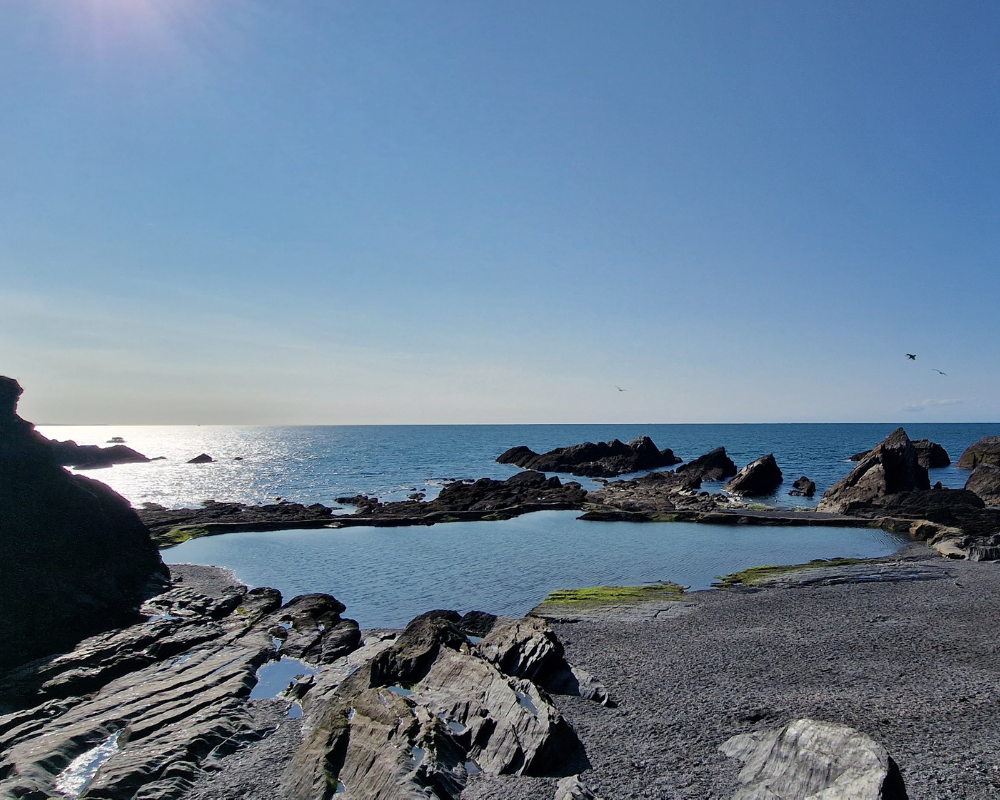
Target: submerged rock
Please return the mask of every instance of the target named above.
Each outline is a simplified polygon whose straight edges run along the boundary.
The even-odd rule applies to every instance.
[[[751,462],[738,472],[736,476],[725,485],[724,490],[731,493],[747,496],[766,496],[774,493],[783,480],[783,475],[774,458],[773,454],[768,454]]]
[[[906,800],[907,793],[898,767],[882,746],[866,735],[845,725],[799,718],[778,730],[740,734],[726,741],[720,749],[725,755],[745,762],[738,778],[740,786],[732,800],[800,800],[804,798],[822,798],[826,800]]]
[[[849,513],[855,506],[882,505],[891,502],[893,495],[914,490],[928,490],[930,486],[927,471],[919,462],[916,451],[903,428],[899,428],[862,459],[851,473],[826,491],[818,506],[818,510],[842,513]]]
[[[736,475],[738,471],[736,464],[729,458],[724,447],[719,447],[677,468],[676,472],[692,478],[697,478],[701,481],[720,481]]]
[[[671,466],[681,462],[670,449],[659,450],[649,437],[642,436],[626,444],[617,439],[604,443],[594,443],[588,442],[569,447],[555,449],[544,454],[537,454],[525,445],[511,448],[499,456],[495,461],[541,472],[557,472],[590,477],[615,477],[619,475]]]
[[[962,469],[973,469],[981,464],[992,466],[1000,466],[1000,436],[989,436],[981,439],[966,449],[961,456],[956,466]]]
[[[86,636],[135,621],[139,604],[164,584],[168,573],[147,530],[125,499],[103,484],[82,476],[72,475],[58,465],[51,443],[15,413],[22,389],[14,379],[0,377],[0,598],[0,671],[41,656],[69,649]]]

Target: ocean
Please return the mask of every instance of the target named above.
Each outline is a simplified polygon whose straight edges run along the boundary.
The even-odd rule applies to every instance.
[[[757,565],[799,563],[813,558],[882,556],[897,550],[905,539],[869,529],[730,527],[678,523],[646,524],[580,522],[575,512],[542,512],[503,522],[453,523],[431,527],[240,533],[195,540],[162,552],[167,563],[203,563],[227,567],[248,584],[273,586],[287,596],[318,591],[333,593],[365,627],[399,627],[418,613],[434,608],[476,609],[514,615],[524,614],[554,589],[594,585],[627,585],[668,579],[696,589],[708,588],[715,576]],[[295,502],[334,504],[335,497],[360,493],[394,501],[416,491],[433,498],[447,479],[488,477],[505,479],[519,470],[493,460],[509,447],[524,444],[539,452],[583,442],[649,435],[660,448],[669,447],[686,461],[722,444],[739,467],[765,453],[773,453],[787,480],[776,496],[764,502],[778,506],[814,505],[824,490],[851,470],[850,454],[873,447],[897,426],[892,424],[721,424],[711,425],[287,426],[38,426],[46,437],[102,445],[115,436],[149,457],[164,456],[164,460],[85,472],[111,486],[137,506],[148,501],[171,507],[193,506],[207,499],[258,503],[283,498]],[[905,427],[911,438],[928,438],[943,445],[955,462],[965,447],[984,436],[1000,434],[1000,424],[913,424]],[[804,474],[817,482],[816,499],[788,497],[791,481]],[[932,471],[931,480],[956,488],[964,485],[968,473],[951,467]],[[205,451],[216,461],[194,466],[186,461]],[[561,476],[594,487],[590,480]]]

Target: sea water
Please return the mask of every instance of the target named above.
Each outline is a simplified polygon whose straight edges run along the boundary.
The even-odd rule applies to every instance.
[[[553,589],[598,585],[630,585],[666,579],[701,590],[717,576],[755,565],[800,563],[814,558],[883,556],[898,549],[905,539],[878,530],[582,522],[576,512],[541,512],[502,522],[461,522],[419,527],[237,533],[199,539],[162,552],[167,563],[203,563],[231,568],[245,583],[276,587],[287,597],[310,592],[329,592],[348,605],[348,614],[367,627],[398,627],[419,613],[436,607],[522,615]],[[779,507],[815,505],[824,490],[851,470],[850,454],[871,448],[895,428],[893,424],[770,424],[762,425],[300,426],[296,427],[144,426],[41,426],[43,435],[99,445],[116,436],[147,456],[165,456],[163,460],[87,472],[138,505],[147,501],[180,508],[211,499],[258,503],[281,499],[332,504],[336,497],[361,493],[393,501],[419,491],[431,499],[449,479],[488,477],[503,479],[519,471],[495,462],[497,454],[522,443],[539,452],[584,441],[626,440],[645,434],[686,461],[722,444],[739,467],[766,453],[773,453],[787,480],[776,495],[762,502]],[[945,446],[955,462],[966,446],[984,436],[1000,434],[1000,424],[924,424],[906,426],[911,439],[928,438]],[[931,471],[931,481],[961,488],[969,473],[952,467]],[[817,482],[816,499],[789,497],[792,480],[804,474]],[[215,462],[196,466],[185,462],[205,451]],[[708,491],[719,491],[722,484],[706,484]],[[589,489],[598,484],[577,478]]]

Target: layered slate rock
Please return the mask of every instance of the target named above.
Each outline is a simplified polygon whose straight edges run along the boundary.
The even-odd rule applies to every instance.
[[[78,759],[89,759],[102,747],[107,758],[93,777],[77,786],[89,798],[143,797],[164,800],[184,796],[197,772],[233,751],[272,732],[256,726],[246,703],[262,665],[291,653],[320,664],[360,646],[358,635],[346,646],[343,627],[357,629],[356,624],[339,616],[344,606],[326,594],[296,598],[282,608],[280,594],[272,589],[251,589],[233,584],[210,596],[181,583],[143,606],[145,621],[119,631],[93,636],[65,655],[39,660],[0,677],[0,706],[17,709],[0,717],[0,797],[50,797],[66,787],[67,770]]]
[[[907,793],[898,767],[882,746],[866,735],[845,725],[799,718],[778,730],[740,734],[726,741],[720,749],[728,756],[745,762],[738,778],[740,786],[732,800],[801,800],[807,798],[830,800],[906,800]]]
[[[980,463],[972,472],[964,488],[973,492],[989,506],[1000,506],[1000,467]]]
[[[946,467],[951,464],[950,457],[944,447],[925,438],[913,441],[912,443],[917,452],[918,462],[926,469],[934,469]],[[850,461],[860,461],[873,451],[868,450],[858,453],[850,457]]]
[[[783,479],[782,473],[775,460],[773,454],[767,454],[751,462],[738,472],[736,476],[724,486],[724,490],[731,493],[746,496],[764,496],[774,494]]]
[[[624,444],[618,438],[608,442],[596,443],[587,442],[569,447],[555,449],[540,455],[524,445],[512,448],[499,456],[496,461],[503,464],[513,464],[522,468],[544,472],[557,472],[589,477],[609,477],[672,466],[681,462],[671,449],[659,450],[649,437],[643,436]]]
[[[319,800],[338,790],[358,800],[392,797],[458,798],[471,772],[556,777],[576,773],[587,766],[586,756],[576,734],[531,676],[558,672],[565,666],[560,643],[541,621],[526,621],[523,629],[506,621],[496,624],[481,644],[475,645],[455,626],[460,618],[454,612],[438,611],[416,617],[395,641],[376,642],[351,654],[347,665],[323,673],[302,700],[308,732],[285,775],[283,791],[294,800]]]
[[[332,508],[318,503],[306,506],[298,503],[284,502],[255,506],[234,502],[219,502],[206,499],[200,508],[170,509],[154,504],[147,504],[137,513],[161,547],[175,542],[171,541],[171,531],[177,531],[182,539],[184,530],[194,528],[205,532],[218,533],[239,530],[278,530],[299,527],[322,527],[332,520]]]
[[[86,636],[135,621],[139,604],[164,584],[168,573],[148,532],[127,501],[106,486],[83,476],[72,476],[58,464],[51,443],[15,413],[22,389],[14,379],[0,377],[0,594],[0,671],[41,656],[69,649]]]
[[[701,481],[721,481],[736,475],[738,471],[737,466],[727,454],[724,447],[719,447],[687,463],[678,467],[676,472],[692,478],[697,478]]]
[[[992,466],[1000,466],[1000,436],[983,437],[964,451],[956,466],[962,469],[973,469],[981,464]]]
[[[792,483],[793,489],[789,491],[789,495],[810,497],[814,496],[816,489],[816,484],[806,476],[802,476]]]
[[[52,441],[51,446],[55,461],[59,466],[70,466],[81,469],[95,469],[109,467],[116,464],[149,462],[151,459],[135,450],[124,445],[119,444],[108,447],[100,447],[96,445],[79,445],[70,439],[69,441]]]
[[[903,428],[899,428],[862,459],[851,473],[826,491],[818,506],[818,510],[842,513],[849,513],[857,506],[883,505],[891,502],[894,495],[915,490],[926,490],[930,488],[927,470],[919,463],[917,452]]]

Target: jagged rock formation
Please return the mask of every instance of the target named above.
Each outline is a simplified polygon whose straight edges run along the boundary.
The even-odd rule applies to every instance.
[[[126,501],[102,483],[70,474],[57,464],[51,443],[15,413],[22,389],[14,379],[0,377],[0,594],[0,670],[71,647],[86,636],[134,621],[139,604],[166,581],[167,573],[147,530]]]
[[[724,486],[724,490],[731,493],[746,496],[764,496],[773,494],[783,480],[782,472],[776,463],[773,454],[768,454],[751,462],[742,469]]]
[[[417,797],[458,798],[471,772],[545,776],[573,775],[587,766],[585,753],[575,733],[536,682],[565,671],[567,667],[558,641],[544,622],[532,619],[499,621],[482,642],[474,646],[456,626],[460,619],[454,612],[430,612],[413,620],[396,640],[377,642],[350,655],[351,668],[324,672],[302,700],[309,730],[284,779],[284,791],[294,800],[323,800],[339,786],[353,799],[368,800],[385,797]]]
[[[152,460],[148,457],[122,444],[118,444],[111,447],[100,447],[96,445],[79,445],[73,441],[52,441],[51,446],[55,459],[55,463],[61,466],[70,466],[81,469],[97,469],[123,463],[144,463]]]
[[[793,482],[793,489],[789,491],[789,495],[810,497],[814,496],[816,488],[816,483],[805,476],[801,476],[800,478]]]
[[[1000,436],[990,436],[981,439],[966,449],[961,456],[956,466],[962,469],[973,469],[981,464],[998,467],[1000,463]]]
[[[719,447],[679,467],[676,472],[692,478],[696,477],[701,481],[720,481],[736,475],[738,471],[736,465],[728,456],[724,447]]]
[[[849,513],[857,506],[883,505],[892,502],[891,496],[914,490],[926,490],[930,488],[927,470],[919,463],[916,450],[903,429],[899,428],[862,459],[851,473],[826,491],[818,506],[819,511]]]
[[[845,725],[799,718],[778,730],[740,734],[726,741],[720,748],[726,755],[745,762],[739,777],[740,787],[732,800],[799,800],[806,798],[829,800],[906,800],[907,793],[898,767],[882,746],[866,735]]]
[[[289,657],[316,674],[291,681],[282,696],[303,706],[305,733],[285,782],[292,797],[328,797],[342,781],[356,798],[425,796],[419,792],[432,786],[438,798],[457,798],[470,772],[559,776],[579,772],[589,766],[576,734],[548,699],[547,691],[584,695],[608,703],[603,685],[565,661],[562,645],[543,621],[499,619],[484,613],[431,612],[415,619],[401,635],[373,632],[363,641],[355,621],[341,617],[345,607],[329,594],[300,596],[283,605],[280,593],[270,588],[251,589],[228,581],[212,590],[205,587],[220,572],[208,567],[178,566],[178,583],[143,606],[145,622],[89,638],[68,654],[47,658],[0,676],[0,730],[0,797],[51,797],[70,787],[83,797],[174,800],[188,795],[195,781],[226,766],[230,753],[273,734],[274,728],[258,721],[249,698],[262,668]],[[459,628],[472,626],[488,634],[477,646]],[[92,758],[101,768],[85,776],[76,767]]]
[[[161,547],[177,542],[171,541],[171,532],[179,529],[180,539],[185,538],[183,528],[199,528],[213,533],[238,530],[274,530],[304,526],[320,527],[329,523],[332,518],[332,509],[319,503],[306,506],[296,503],[283,502],[258,506],[251,506],[240,503],[221,502],[205,500],[201,508],[189,509],[170,509],[154,504],[147,504],[136,512]]]
[[[626,444],[617,439],[604,443],[594,443],[588,442],[565,448],[557,448],[544,454],[537,454],[525,445],[511,448],[499,456],[495,461],[541,472],[556,472],[591,477],[615,477],[619,475],[671,466],[681,462],[670,449],[659,450],[649,437],[642,436]]]
[[[973,492],[988,505],[995,506],[1000,506],[1000,467],[983,464],[976,466],[966,483],[965,489]]]
[[[950,457],[944,447],[925,438],[911,441],[917,452],[918,462],[926,469],[948,467],[951,463]],[[873,451],[869,450],[854,454],[849,460],[854,461],[860,461]]]

